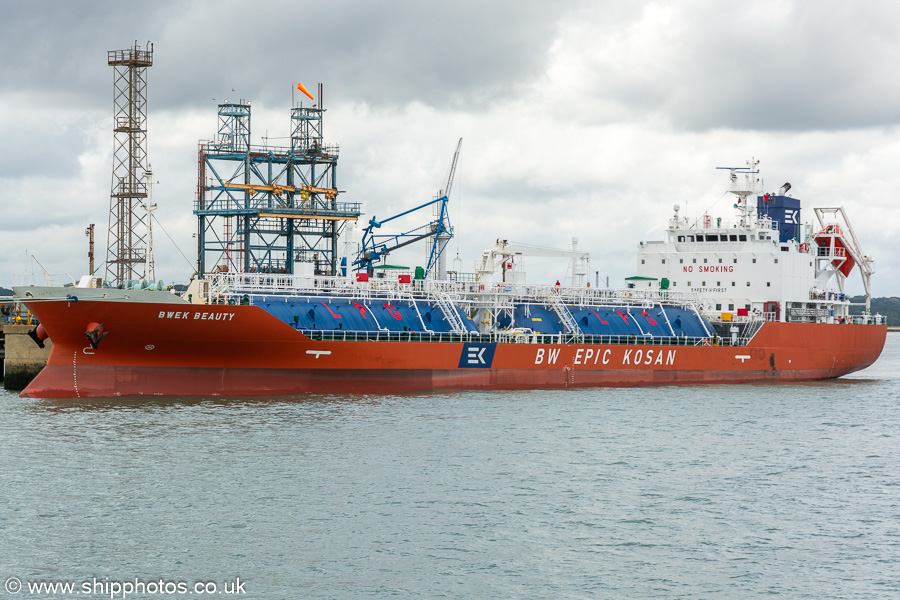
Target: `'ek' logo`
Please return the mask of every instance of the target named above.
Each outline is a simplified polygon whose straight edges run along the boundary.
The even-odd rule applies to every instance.
[[[784,222],[787,224],[798,224],[798,215],[799,211],[797,211],[790,209],[786,209],[784,215]]]
[[[489,368],[491,367],[496,345],[495,343],[465,343],[463,348],[458,367],[461,368]]]

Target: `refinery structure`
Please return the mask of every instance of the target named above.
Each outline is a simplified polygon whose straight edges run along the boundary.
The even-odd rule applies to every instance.
[[[254,146],[251,142],[251,101],[224,102],[218,106],[218,132],[214,141],[200,142],[198,154],[198,184],[194,208],[198,221],[198,274],[248,272],[285,274],[334,275],[338,274],[338,240],[347,222],[355,222],[360,215],[360,203],[339,202],[337,171],[339,147],[324,143],[323,126],[322,87],[320,83],[316,105],[292,107],[290,114],[291,134],[289,147]]]
[[[373,276],[376,268],[395,268],[384,264],[390,253],[420,241],[426,242],[424,267],[416,267],[416,279],[448,276],[443,251],[454,234],[449,219],[449,196],[462,141],[458,141],[445,186],[428,202],[384,219],[370,218],[354,253],[347,243],[339,254],[339,242],[347,224],[357,222],[361,214],[361,203],[339,201],[338,176],[339,145],[324,142],[323,86],[320,82],[315,96],[299,83],[295,87],[308,97],[311,106],[292,102],[289,118],[290,144],[284,147],[252,144],[251,100],[219,103],[216,138],[199,142],[197,162],[198,173],[193,212],[197,219],[196,244],[196,276],[247,273],[312,276],[352,276],[355,270],[358,280]],[[147,147],[148,68],[153,65],[153,46],[148,42],[143,49],[136,43],[132,48],[108,52],[108,64],[114,67],[114,149],[105,276],[94,277],[92,226],[89,230],[92,287],[142,288],[163,286],[154,280],[152,238],[153,213],[157,207],[151,199],[152,176]],[[397,231],[383,225],[409,222],[418,218],[417,226]]]
[[[218,129],[215,139],[198,144],[198,182],[193,210],[198,219],[197,242],[197,274],[242,272],[323,275],[347,274],[347,258],[339,266],[338,241],[347,222],[354,222],[360,217],[360,203],[338,202],[337,173],[339,146],[324,143],[322,89],[319,83],[316,104],[295,106],[290,110],[290,147],[257,146],[251,143],[251,101],[227,102],[218,105]],[[114,287],[139,287],[153,278],[152,231],[151,173],[147,147],[147,123],[148,69],[153,63],[153,45],[142,48],[135,43],[133,48],[108,52],[108,64],[114,67],[114,153],[110,202],[105,284]],[[301,85],[297,85],[312,101],[314,97]]]

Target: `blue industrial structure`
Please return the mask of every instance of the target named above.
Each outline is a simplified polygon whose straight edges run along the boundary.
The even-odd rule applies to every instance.
[[[218,133],[215,141],[200,143],[198,155],[198,189],[194,212],[198,219],[198,271],[201,275],[211,272],[230,272],[301,273],[335,275],[337,271],[337,242],[346,221],[356,221],[360,214],[360,203],[338,202],[337,178],[338,146],[323,144],[322,84],[319,84],[318,106],[291,108],[291,147],[251,146],[251,102],[225,103],[218,106]]]
[[[445,195],[431,201],[378,222],[373,216],[363,233],[360,252],[353,264],[357,270],[363,270],[371,274],[375,264],[382,260],[392,251],[422,240],[430,240],[427,262],[423,277],[427,278],[437,264],[442,253],[452,235],[452,228],[449,221],[448,204],[450,199]],[[406,232],[397,234],[375,234],[374,230],[393,220],[432,206],[436,207],[437,216],[435,220]]]
[[[447,333],[455,331],[446,311],[454,310],[466,332],[478,332],[476,324],[460,306],[442,307],[435,301],[418,298],[358,297],[274,295],[248,296],[246,302],[258,306],[284,322],[300,330],[363,332],[387,331],[394,332]],[[529,302],[516,305],[512,317],[508,315],[498,320],[498,325],[504,329],[516,328],[542,335],[555,335],[571,333],[581,336],[598,336],[620,338],[708,338],[712,327],[693,309],[657,303],[642,307],[631,305],[568,305],[567,309],[574,319],[576,329],[570,332],[550,303]]]
[[[364,230],[358,255],[353,264],[357,271],[365,271],[372,276],[375,264],[385,259],[390,252],[419,241],[427,241],[427,258],[423,276],[426,280],[429,276],[443,278],[445,274],[442,259],[442,254],[453,234],[449,218],[449,198],[462,142],[460,137],[453,157],[445,186],[433,200],[378,222],[374,216]],[[433,221],[400,234],[376,234],[374,230],[391,221],[429,207],[433,207]]]

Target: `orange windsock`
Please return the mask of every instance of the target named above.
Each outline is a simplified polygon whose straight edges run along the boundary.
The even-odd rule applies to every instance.
[[[314,98],[312,94],[304,87],[302,83],[298,83],[296,87],[297,89],[307,96],[312,100],[314,100]]]

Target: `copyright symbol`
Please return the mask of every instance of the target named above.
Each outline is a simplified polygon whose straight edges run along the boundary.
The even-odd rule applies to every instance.
[[[22,584],[20,580],[16,577],[8,577],[5,582],[5,588],[8,593],[12,594],[16,594],[22,589]]]

